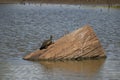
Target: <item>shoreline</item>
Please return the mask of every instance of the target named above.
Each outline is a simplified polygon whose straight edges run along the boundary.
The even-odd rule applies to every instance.
[[[6,0],[0,0],[0,4],[17,4],[18,3],[22,4],[29,3],[40,3],[38,4],[42,3],[40,4],[45,3],[50,4],[48,3],[53,4],[74,4],[78,5],[83,4],[106,4],[110,5],[119,4],[120,6],[120,0],[8,0],[10,1]]]

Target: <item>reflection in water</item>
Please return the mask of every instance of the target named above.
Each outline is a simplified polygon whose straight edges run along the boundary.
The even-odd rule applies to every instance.
[[[58,62],[45,61],[41,61],[40,63],[44,68],[44,70],[50,73],[53,72],[51,73],[55,73],[58,75],[60,74],[58,73],[63,74],[65,73],[66,74],[72,74],[73,75],[77,73],[78,74],[80,75],[78,76],[84,76],[85,79],[85,77],[90,79],[91,78],[95,78],[95,74],[96,76],[97,74],[100,70],[102,65],[104,64],[105,60],[106,59],[101,59],[99,60],[91,60],[77,61],[70,61],[60,62],[62,61]],[[57,71],[61,71],[61,72],[57,72]],[[71,77],[73,77],[72,75]]]

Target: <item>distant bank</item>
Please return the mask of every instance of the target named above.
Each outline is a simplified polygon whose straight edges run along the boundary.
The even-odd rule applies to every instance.
[[[0,0],[1,5],[2,4],[3,4],[7,3],[5,4],[10,3],[46,3],[59,4],[110,4],[108,5],[116,4],[120,4],[120,0]]]

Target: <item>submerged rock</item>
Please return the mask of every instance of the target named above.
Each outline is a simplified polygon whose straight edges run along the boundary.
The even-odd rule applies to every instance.
[[[55,42],[49,46],[45,49],[39,50],[39,49],[25,56],[23,59],[30,60],[73,60],[90,59],[94,59],[99,58],[106,57],[104,50],[101,45],[100,42],[97,37],[92,28],[88,25],[85,26],[74,31],[66,35],[59,39]]]

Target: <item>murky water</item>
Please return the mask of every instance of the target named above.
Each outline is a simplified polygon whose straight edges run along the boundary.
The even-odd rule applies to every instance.
[[[120,78],[120,24],[120,9],[110,8],[104,7],[101,5],[97,6],[85,5],[78,5],[46,4],[27,4],[23,5],[19,4],[0,4],[0,80],[119,80]],[[106,51],[107,57],[107,59],[95,60],[76,61],[62,62],[34,62],[22,60],[22,57],[27,54],[37,49],[41,44],[41,43],[44,39],[48,38],[50,34],[54,35],[54,40],[56,40],[65,34],[85,25],[85,24],[89,24],[93,27],[101,42]]]

